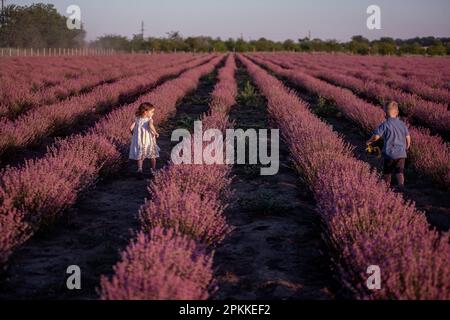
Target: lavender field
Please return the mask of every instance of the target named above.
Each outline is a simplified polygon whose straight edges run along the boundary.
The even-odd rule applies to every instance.
[[[450,152],[448,143],[450,123],[450,62],[448,58],[357,56],[342,54],[283,53],[190,53],[118,55],[103,57],[15,57],[0,60],[0,265],[0,299],[204,300],[245,299],[351,299],[450,300],[450,197]],[[259,175],[259,164],[176,164],[171,161],[172,131],[180,127],[191,132],[195,120],[201,120],[204,128],[217,130],[263,128],[280,129],[280,171],[274,176]],[[382,160],[365,152],[365,142],[384,119],[383,104],[391,100],[398,101],[401,117],[408,125],[412,140],[406,171],[407,188],[401,192],[381,179]],[[136,109],[143,102],[150,102],[158,108],[153,119],[160,132],[161,157],[156,175],[136,180],[134,164],[128,160],[129,131]],[[69,265],[78,265],[86,276],[82,290],[67,291],[65,271]],[[373,291],[368,284],[368,266],[377,266],[381,273],[381,286]]]

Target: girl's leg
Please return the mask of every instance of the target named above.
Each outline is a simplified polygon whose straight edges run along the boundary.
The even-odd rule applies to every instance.
[[[151,166],[153,170],[156,170],[156,166],[157,160],[156,158],[152,158],[151,161]]]
[[[141,160],[139,160],[137,161],[138,167],[138,172],[143,172],[143,162],[145,161]]]

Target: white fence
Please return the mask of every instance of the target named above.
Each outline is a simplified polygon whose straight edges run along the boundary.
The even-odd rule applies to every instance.
[[[113,55],[119,53],[112,49],[104,49],[82,48],[0,48],[0,57],[14,57],[21,56],[19,57],[35,56],[39,57],[52,56],[100,56]]]

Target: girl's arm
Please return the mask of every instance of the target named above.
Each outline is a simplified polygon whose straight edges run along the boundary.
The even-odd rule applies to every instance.
[[[130,127],[130,132],[132,135],[135,127],[135,122],[133,122],[133,123]]]
[[[157,137],[159,137],[159,133],[157,132],[155,127],[153,123],[153,121],[150,125],[150,127],[152,134],[153,134]]]

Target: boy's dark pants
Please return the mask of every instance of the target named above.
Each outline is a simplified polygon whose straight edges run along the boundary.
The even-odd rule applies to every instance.
[[[385,175],[398,174],[403,174],[404,172],[405,164],[405,160],[407,160],[403,158],[401,159],[386,159],[385,157],[384,161],[383,172]]]
[[[402,158],[403,159],[386,159],[385,157],[384,162],[383,169],[383,173],[385,177],[385,181],[389,184],[391,183],[391,178],[392,174],[395,174],[398,182],[399,186],[403,186],[404,184],[404,173],[405,163],[406,159]]]

